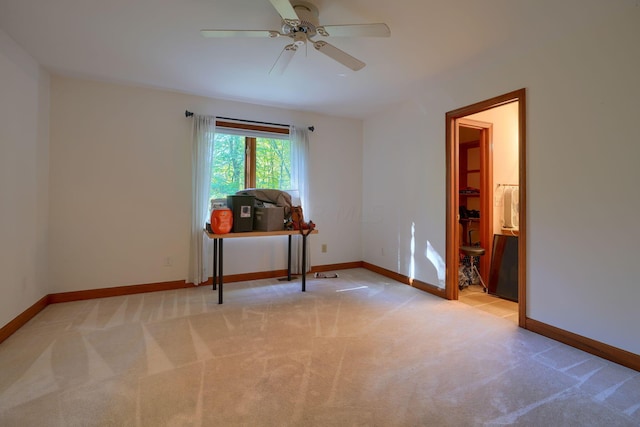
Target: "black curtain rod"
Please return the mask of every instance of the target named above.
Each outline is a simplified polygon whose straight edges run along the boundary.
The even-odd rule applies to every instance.
[[[286,127],[290,127],[288,126],[290,125],[265,122],[258,121],[246,120],[237,119],[226,117],[215,117],[218,119],[227,120],[231,120],[249,123],[268,125]],[[185,117],[191,117],[195,114],[194,113],[187,110],[185,110]],[[310,126],[309,125],[308,130],[312,132],[315,130],[315,126]]]

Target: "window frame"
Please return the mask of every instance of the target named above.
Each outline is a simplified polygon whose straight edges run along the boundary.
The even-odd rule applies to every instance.
[[[289,127],[263,124],[253,124],[249,123],[224,120],[216,120],[216,133],[225,134],[224,129],[231,129],[243,131],[264,132],[275,136],[282,135],[287,137],[280,139],[285,139],[290,141],[290,132]],[[244,135],[245,143],[245,159],[244,184],[245,188],[256,188],[256,155],[257,137]],[[232,133],[237,135],[237,132]]]

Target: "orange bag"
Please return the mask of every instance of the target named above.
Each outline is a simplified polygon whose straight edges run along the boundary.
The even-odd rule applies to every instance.
[[[230,232],[232,228],[233,222],[233,218],[232,211],[228,208],[215,208],[211,213],[210,223],[212,229],[215,234],[225,234]]]

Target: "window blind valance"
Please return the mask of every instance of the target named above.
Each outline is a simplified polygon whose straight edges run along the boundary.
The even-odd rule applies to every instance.
[[[264,124],[258,124],[236,120],[221,119],[217,118],[216,121],[216,132],[218,133],[261,138],[266,138],[289,139],[289,127]]]

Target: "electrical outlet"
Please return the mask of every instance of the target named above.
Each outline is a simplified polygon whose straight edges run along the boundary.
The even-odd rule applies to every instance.
[[[164,266],[167,267],[171,267],[172,265],[172,258],[170,257],[165,257],[164,260]]]
[[[384,248],[382,246],[380,253],[381,251],[381,255],[384,256],[385,254]]]
[[[327,251],[327,244],[322,244],[321,247],[321,251],[322,253],[326,253]]]

